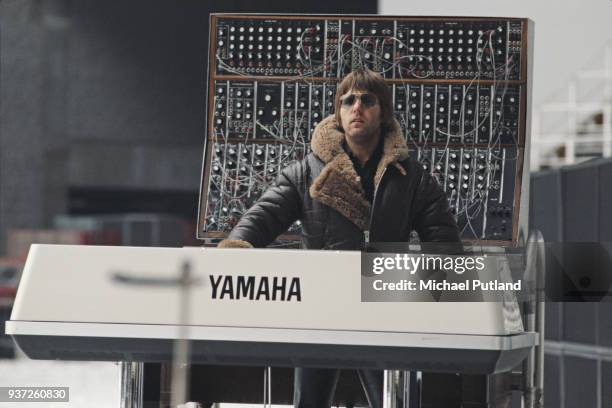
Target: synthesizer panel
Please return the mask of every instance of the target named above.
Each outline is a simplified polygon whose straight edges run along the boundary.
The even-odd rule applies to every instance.
[[[318,123],[333,112],[336,86],[352,69],[366,67],[382,74],[392,91],[394,112],[404,134],[412,157],[436,178],[446,193],[465,240],[505,244],[516,243],[521,225],[526,223],[526,212],[520,208],[526,197],[526,149],[528,145],[528,109],[532,23],[528,19],[506,18],[351,16],[295,15],[291,16],[216,14],[211,17],[206,135],[197,236],[203,239],[220,239],[226,236],[243,214],[275,180],[284,167],[308,154],[311,134]],[[297,221],[281,239],[295,240],[301,228]]]

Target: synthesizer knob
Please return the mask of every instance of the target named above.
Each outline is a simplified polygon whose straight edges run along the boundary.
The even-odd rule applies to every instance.
[[[292,106],[292,102],[291,101],[287,101],[285,104],[286,107],[289,108]]]
[[[455,153],[451,153],[450,156],[451,159],[457,159],[457,154]]]
[[[251,114],[250,113],[246,113],[245,116],[246,119],[250,119],[251,118]]]
[[[456,178],[457,177],[453,174],[449,174],[448,177],[450,180],[454,181]]]
[[[271,113],[272,116],[276,116],[277,114],[277,110],[272,110]]]
[[[263,151],[259,146],[257,149],[256,147],[255,154],[258,158],[259,157],[263,155]]]
[[[260,116],[263,116],[264,112],[263,109],[259,109],[257,113],[259,117]]]
[[[455,184],[451,182],[451,183],[448,184],[448,187],[451,189],[455,189]]]
[[[247,101],[245,104],[245,107],[248,109],[250,109],[252,105],[251,104],[251,103]]]
[[[467,190],[469,186],[468,185],[467,183],[463,183],[462,185],[462,189],[465,190]]]
[[[464,164],[463,166],[464,170],[469,171],[470,169],[470,165],[468,164]]]
[[[469,180],[469,176],[467,175],[463,175],[462,178],[464,181],[468,181]]]
[[[212,168],[213,173],[218,174],[221,172],[221,169],[219,165],[213,165]]]

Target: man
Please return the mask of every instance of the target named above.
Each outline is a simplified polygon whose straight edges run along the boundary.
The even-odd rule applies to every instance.
[[[243,217],[219,247],[264,247],[282,233],[296,220],[302,220],[302,248],[357,250],[369,242],[407,242],[412,231],[416,230],[422,242],[458,242],[460,238],[455,220],[449,208],[445,194],[435,180],[415,161],[408,157],[408,150],[398,123],[393,117],[392,98],[388,87],[381,76],[369,70],[355,70],[345,77],[338,87],[335,99],[335,114],[322,121],[313,132],[310,153],[306,158],[289,166],[283,170],[277,181]],[[297,368],[295,378],[294,403],[296,407],[330,407],[339,374],[338,370]],[[382,373],[368,370],[360,370],[359,374],[371,407],[382,407]]]

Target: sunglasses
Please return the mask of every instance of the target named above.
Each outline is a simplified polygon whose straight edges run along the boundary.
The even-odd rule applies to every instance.
[[[341,105],[344,107],[352,107],[357,99],[359,100],[361,105],[368,108],[372,107],[377,104],[377,99],[375,95],[368,93],[361,94],[351,94],[340,97]]]

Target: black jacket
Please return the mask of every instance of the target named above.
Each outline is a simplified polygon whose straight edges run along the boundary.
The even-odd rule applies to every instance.
[[[460,238],[455,220],[449,209],[446,195],[436,181],[414,160],[408,157],[408,151],[397,122],[391,130],[385,134],[383,152],[375,177],[375,192],[372,205],[367,201],[359,179],[350,159],[342,147],[344,135],[339,129],[335,117],[331,116],[320,123],[314,131],[311,145],[312,151],[304,160],[291,164],[282,171],[275,185],[269,188],[239,221],[221,247],[264,247],[285,231],[295,220],[301,220],[303,235],[303,247],[311,249],[361,249],[366,238],[371,242],[408,242],[411,231],[416,230],[422,242],[458,242]]]

